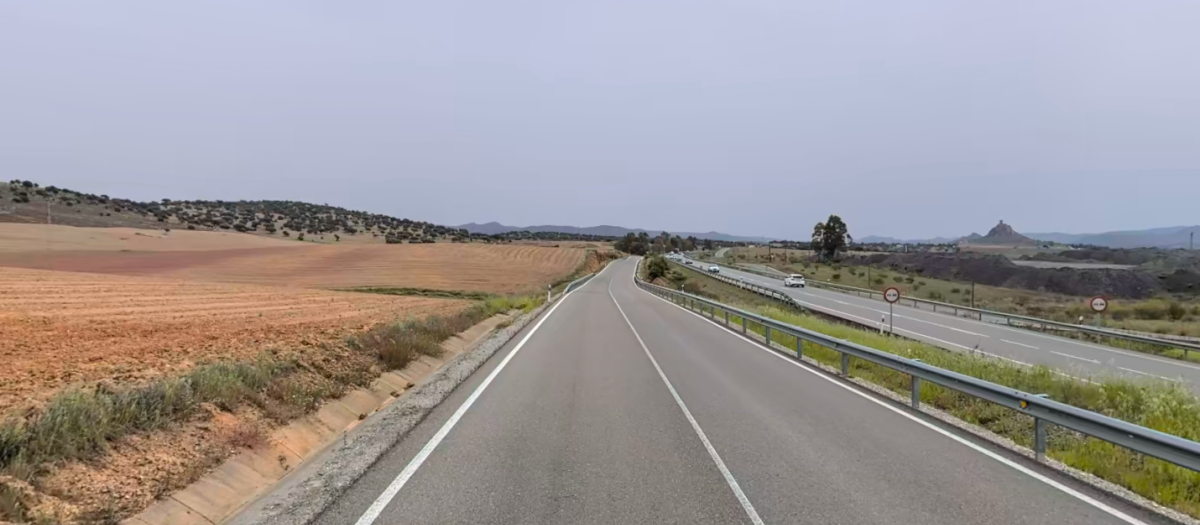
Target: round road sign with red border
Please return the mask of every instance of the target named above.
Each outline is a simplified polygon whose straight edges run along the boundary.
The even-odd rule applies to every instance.
[[[1098,312],[1104,312],[1108,306],[1108,302],[1106,298],[1101,296],[1096,296],[1089,301],[1089,305],[1093,311]]]
[[[884,292],[884,298],[887,302],[892,303],[896,303],[900,298],[900,289],[893,287],[888,287]]]

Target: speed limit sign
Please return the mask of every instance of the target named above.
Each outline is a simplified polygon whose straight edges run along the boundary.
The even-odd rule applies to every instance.
[[[1097,296],[1092,298],[1089,303],[1092,310],[1098,313],[1104,312],[1108,308],[1108,303],[1107,299],[1101,296]]]
[[[888,287],[884,292],[884,298],[887,302],[895,304],[900,298],[900,290],[894,287]]]

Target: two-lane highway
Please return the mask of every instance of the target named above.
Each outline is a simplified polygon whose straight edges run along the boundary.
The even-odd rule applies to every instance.
[[[1076,376],[1121,376],[1186,382],[1195,389],[1200,390],[1200,366],[1172,359],[991,323],[923,310],[897,304],[894,308],[893,326],[897,334],[951,350],[980,352],[1028,365],[1041,364],[1067,371]],[[720,265],[722,275],[785,293],[809,308],[870,325],[887,324],[888,304],[881,301],[814,287],[786,288],[781,281]],[[695,261],[696,265],[708,266],[713,263]]]
[[[1044,476],[1039,466],[1024,466],[827,376],[767,350],[692,313],[637,288],[632,282],[635,260],[618,261],[553,307],[497,354],[344,494],[319,520],[323,524],[482,523],[834,523],[1007,524],[1012,523],[1099,524],[1138,523],[1151,518],[1140,511]]]

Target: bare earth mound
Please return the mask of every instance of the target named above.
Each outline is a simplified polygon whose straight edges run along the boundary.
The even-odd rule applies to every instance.
[[[94,228],[57,225],[0,223],[0,253],[26,252],[99,250],[110,251],[197,251],[270,247],[283,247],[304,246],[300,241],[223,231],[200,231],[127,228]]]
[[[537,290],[572,273],[584,260],[586,250],[522,245],[458,244],[439,243],[433,244],[367,245],[316,245],[182,252],[127,252],[115,251],[16,253],[0,254],[0,266],[138,276],[150,276],[204,281],[334,289],[370,286],[465,290],[504,294]]]
[[[67,384],[97,380],[138,381],[186,369],[201,360],[252,357],[266,348],[305,346],[336,340],[379,323],[418,316],[454,313],[470,304],[464,301],[241,285],[217,284],[6,268],[0,268],[0,359],[4,370],[0,377],[0,414],[27,400],[42,401]]]

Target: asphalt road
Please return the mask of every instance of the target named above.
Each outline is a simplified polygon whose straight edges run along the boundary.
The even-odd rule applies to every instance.
[[[1084,488],[1064,489],[1058,476],[986,449],[825,375],[780,356],[633,286],[634,260],[619,261],[566,298],[501,350],[343,495],[318,521],[324,524],[495,523],[638,523],[1003,524],[1018,523],[1103,524],[1153,522],[1150,516]]]
[[[1200,366],[1171,359],[1021,329],[898,305],[894,307],[893,327],[898,334],[951,350],[981,352],[1026,364],[1042,364],[1060,369],[1080,377],[1121,376],[1135,378],[1151,378],[1185,382],[1200,391]],[[719,265],[723,275],[740,279],[746,282],[784,292],[808,307],[855,321],[877,325],[888,316],[888,304],[882,301],[814,287],[786,288],[781,281]],[[705,268],[713,263],[695,261],[696,267]]]

